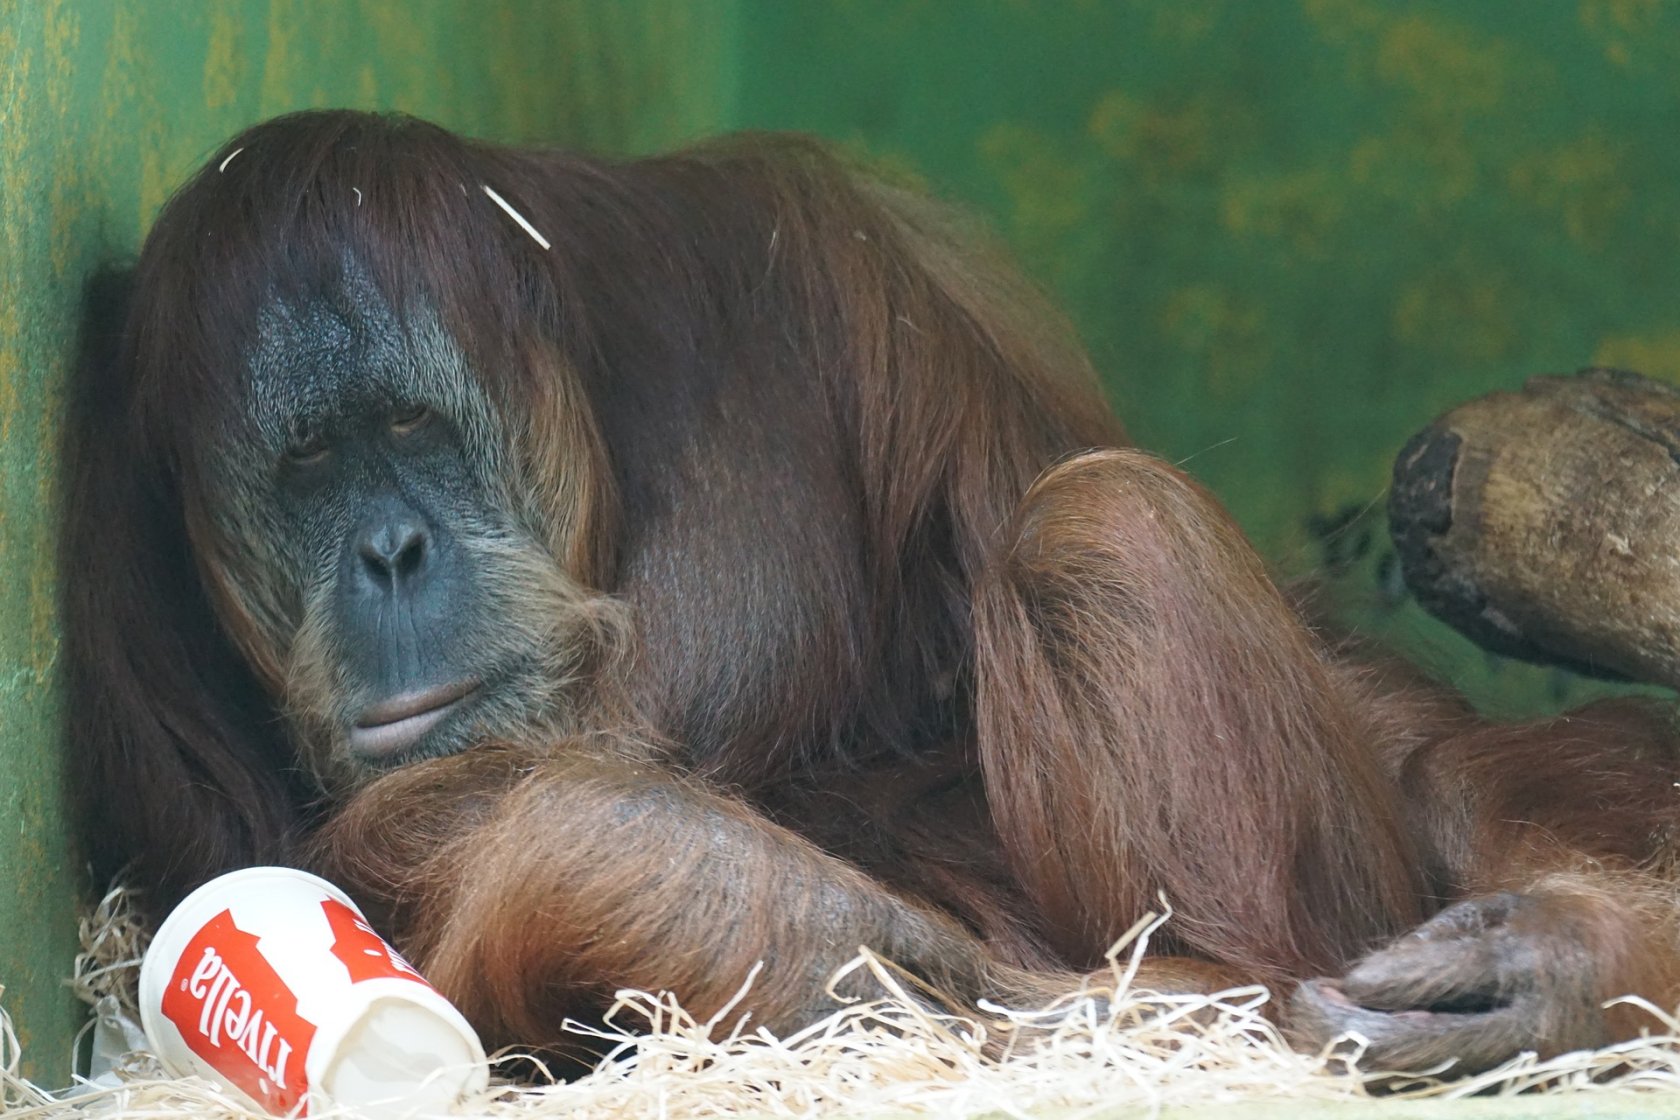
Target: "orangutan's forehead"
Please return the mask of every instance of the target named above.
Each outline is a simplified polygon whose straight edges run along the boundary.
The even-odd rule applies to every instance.
[[[443,409],[471,383],[463,353],[442,327],[434,310],[416,300],[399,315],[374,287],[353,271],[337,286],[306,298],[270,299],[260,312],[249,370],[247,406],[260,429],[279,432],[401,402],[425,402]]]

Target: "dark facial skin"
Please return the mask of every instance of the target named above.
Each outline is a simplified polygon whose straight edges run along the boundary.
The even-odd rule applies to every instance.
[[[318,557],[336,553],[332,615],[345,672],[369,701],[354,720],[348,739],[353,754],[373,761],[404,754],[451,716],[466,716],[487,668],[468,657],[471,620],[482,615],[470,558],[456,540],[463,521],[459,505],[475,491],[450,425],[427,405],[369,385],[367,393],[344,393],[339,399],[350,407],[300,419],[298,440],[285,449],[277,496],[283,513]]]
[[[282,655],[284,680],[277,684],[301,754],[329,788],[354,783],[401,763],[453,753],[500,732],[544,726],[563,714],[568,609],[580,592],[514,512],[502,420],[464,366],[458,350],[423,308],[398,318],[354,271],[341,288],[305,305],[275,303],[266,311],[249,373],[246,428],[221,443],[212,484],[222,490],[212,516],[230,568],[227,583],[241,610]]]

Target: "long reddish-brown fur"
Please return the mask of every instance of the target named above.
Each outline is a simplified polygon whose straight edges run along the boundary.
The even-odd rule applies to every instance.
[[[755,961],[765,968],[743,1009],[781,1029],[830,1007],[825,976],[867,943],[958,1000],[1037,997],[1072,983],[1164,891],[1177,912],[1142,983],[1177,988],[1338,975],[1458,898],[1512,891],[1541,986],[1562,990],[1543,1046],[1602,1033],[1595,1002],[1631,989],[1670,1004],[1679,996],[1669,860],[1678,765],[1666,713],[1620,704],[1517,729],[1484,726],[1450,695],[1334,649],[1296,616],[1228,516],[1182,472],[1131,450],[1057,317],[943,212],[907,192],[861,180],[809,142],[759,136],[628,162],[470,143],[418,122],[333,112],[285,118],[236,137],[168,206],[143,252],[118,363],[89,375],[76,420],[64,570],[72,745],[84,769],[99,874],[130,867],[160,907],[215,872],[260,861],[307,861],[341,880],[493,1040],[555,1045],[562,1016],[586,1014],[623,985],[673,989],[703,1017],[733,996]],[[227,498],[204,467],[200,432],[237,423],[233,390],[266,299],[327,284],[356,258],[395,305],[433,307],[518,431],[507,490],[541,529],[581,613],[571,723],[400,770],[328,802],[298,772],[276,721],[278,648],[239,588],[221,587],[204,525]],[[1530,1040],[1503,1020],[1480,1022],[1471,1061]],[[543,253],[478,192],[490,183],[554,243]],[[1335,995],[1298,1011],[1307,1035],[1339,1025]],[[1394,990],[1375,1003],[1428,1008],[1429,992]]]

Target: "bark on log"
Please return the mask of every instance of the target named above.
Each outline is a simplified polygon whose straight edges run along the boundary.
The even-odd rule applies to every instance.
[[[1449,412],[1412,439],[1397,457],[1389,506],[1390,524],[1405,578],[1423,606],[1489,650],[1525,659],[1560,664],[1601,676],[1624,677],[1680,687],[1680,391],[1630,372],[1591,368],[1573,376],[1535,376],[1520,392],[1491,394]]]

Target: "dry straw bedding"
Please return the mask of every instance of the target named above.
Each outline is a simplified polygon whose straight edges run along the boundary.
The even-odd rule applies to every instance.
[[[775,1039],[747,1025],[727,1029],[689,1017],[669,994],[622,992],[613,1019],[623,1030],[603,1036],[614,1049],[591,1075],[571,1083],[497,1086],[462,1111],[467,1116],[600,1118],[647,1117],[1048,1117],[1206,1115],[1429,1115],[1680,1115],[1680,1021],[1651,1007],[1656,1034],[1640,1040],[1542,1062],[1526,1056],[1471,1080],[1410,1078],[1402,1082],[1353,1073],[1345,1053],[1302,1054],[1292,1051],[1261,1013],[1265,990],[1250,987],[1207,998],[1127,994],[1128,981],[1154,924],[1143,923],[1113,954],[1116,998],[1100,1017],[1087,1010],[998,1011],[1003,1057],[986,1056],[976,1023],[929,1014],[907,998],[892,967],[865,951],[847,967],[874,975],[882,998],[852,1006],[790,1038]],[[93,1115],[114,1120],[190,1117],[261,1118],[202,1080],[168,1079],[148,1055],[132,1054],[120,1065],[123,1085],[61,1102],[21,1076],[17,1035],[0,1009],[0,1111],[19,1120]],[[145,934],[119,892],[109,896],[85,922],[72,985],[86,1002],[113,999],[130,1008]],[[1435,1106],[1390,1102],[1475,1096],[1501,1098]],[[1011,1023],[1035,1042],[1010,1045]],[[1509,1097],[1541,1088],[1550,1099]]]

